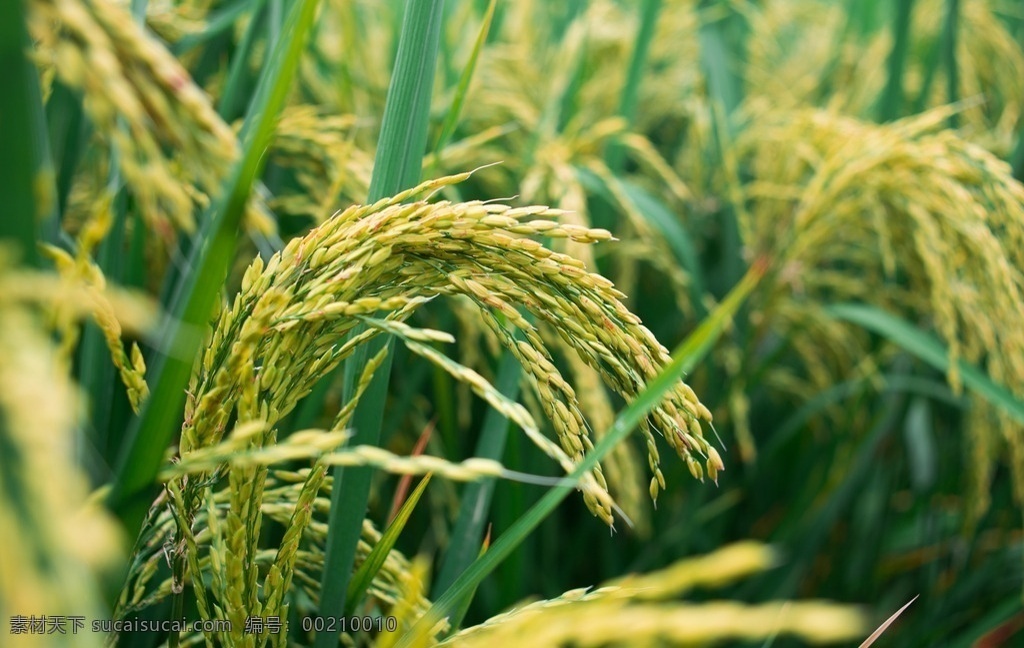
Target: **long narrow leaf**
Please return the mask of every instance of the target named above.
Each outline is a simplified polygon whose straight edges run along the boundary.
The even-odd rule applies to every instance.
[[[487,39],[494,13],[497,0],[491,0],[485,14],[472,51],[460,78],[452,103],[447,114],[434,148],[436,160],[456,128],[458,121],[480,54]]]
[[[950,360],[946,349],[937,339],[906,321],[876,307],[859,304],[839,304],[829,307],[828,311],[834,316],[851,322],[881,335],[910,353],[938,370],[945,372],[950,369]],[[1005,387],[992,380],[984,371],[973,365],[961,360],[957,367],[964,384],[990,403],[1002,410],[1020,423],[1024,423],[1024,403]]]
[[[0,70],[5,71],[0,87],[0,193],[3,197],[5,214],[0,220],[0,241],[14,245],[26,264],[37,265],[36,234],[38,219],[53,208],[52,173],[46,165],[48,160],[46,139],[42,121],[43,114],[36,71],[28,58],[29,39],[26,31],[25,2],[8,0],[0,4]]]
[[[620,98],[618,114],[626,119],[628,123],[632,123],[636,109],[640,86],[661,8],[661,0],[643,0],[640,11],[640,23],[633,52],[630,60],[625,82]],[[622,168],[623,152],[620,146],[613,145],[607,150],[606,161],[608,166],[614,173]]]
[[[460,503],[460,511],[445,555],[433,587],[435,597],[440,596],[473,561],[478,555],[489,508],[495,485],[494,480],[488,479],[470,483],[464,489]],[[492,408],[487,413],[475,453],[476,457],[500,460],[504,453],[509,427],[509,423],[505,416]],[[501,359],[495,384],[496,389],[510,399],[515,399],[519,390],[521,371],[517,359],[510,353],[506,352]]]
[[[443,12],[443,0],[409,0],[406,6],[395,66],[387,98],[369,191],[370,203],[418,183],[427,141],[427,129]],[[340,616],[345,608],[346,596],[361,527],[369,497],[372,470],[366,467],[335,470],[321,585],[320,615],[326,618]],[[351,443],[378,445],[384,412],[393,354],[389,353],[369,384],[353,413],[352,426],[355,430]],[[381,336],[359,347],[343,365],[345,399],[353,394],[358,377],[367,359],[390,343],[390,336]],[[321,648],[337,645],[337,632],[324,631],[317,634],[314,646]],[[363,330],[360,325],[352,335]]]
[[[699,40],[701,52],[701,65],[711,97],[721,106],[727,119],[739,105],[743,91],[735,54],[728,45],[724,21],[719,20],[702,25],[699,31]]]
[[[640,186],[628,181],[620,181],[613,177],[605,178],[585,167],[576,167],[577,176],[582,184],[587,190],[600,196],[610,203],[629,202],[664,238],[680,266],[685,269],[690,281],[689,290],[692,304],[699,317],[707,314],[703,301],[705,283],[698,253],[692,238],[677,216],[656,197]],[[619,198],[616,192],[612,190],[611,183],[617,184]]]
[[[351,616],[355,611],[356,605],[362,598],[387,558],[405,527],[411,514],[421,498],[431,478],[431,474],[427,474],[420,482],[416,488],[400,509],[397,515],[387,528],[354,575],[349,585],[346,598],[347,602],[345,610],[346,616]]]
[[[260,175],[265,153],[285,101],[316,12],[319,0],[299,0],[293,7],[285,34],[279,41],[270,65],[266,67],[242,130],[242,156],[217,200],[203,217],[203,227],[170,308],[172,318],[160,337],[167,346],[151,365],[153,378],[151,394],[140,416],[129,431],[117,468],[109,503],[121,518],[130,538],[136,534],[152,498],[150,490],[178,423],[193,358],[200,342],[195,333],[206,325],[234,252],[239,224],[253,184]]]
[[[894,120],[900,115],[903,99],[903,79],[909,47],[911,20],[913,0],[898,0],[893,4],[895,13],[893,31],[893,46],[888,59],[888,80],[882,96],[879,108],[879,120],[884,122]]]
[[[463,620],[472,602],[476,592],[475,586],[467,592],[462,599],[454,604],[453,610],[449,617],[451,632],[457,631],[461,626]],[[490,529],[488,529],[487,535],[480,544],[480,548],[476,556],[476,560],[480,558],[488,551],[490,544]]]
[[[227,75],[224,89],[220,96],[217,107],[219,115],[228,121],[233,119],[244,110],[244,94],[243,89],[249,76],[249,65],[251,55],[264,12],[265,0],[257,0],[247,4],[251,14],[250,21],[243,35],[240,43],[233,53]]]
[[[957,49],[960,6],[959,0],[947,0],[945,21],[943,31],[943,57],[947,78],[947,103],[956,103],[959,99],[959,74],[956,53]],[[956,127],[956,114],[950,116],[950,127]]]

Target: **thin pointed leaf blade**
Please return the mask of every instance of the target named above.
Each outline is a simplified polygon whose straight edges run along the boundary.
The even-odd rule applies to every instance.
[[[402,506],[394,519],[382,535],[365,560],[356,571],[350,582],[346,598],[346,616],[351,616],[355,611],[356,604],[362,599],[376,575],[379,572],[418,503],[431,479],[432,474],[427,474],[420,482],[417,487]]]
[[[406,6],[395,66],[388,92],[369,190],[369,203],[413,186],[419,181],[427,139],[431,97],[443,16],[443,0],[409,0]],[[340,616],[343,612],[361,527],[366,510],[373,471],[368,468],[351,468],[334,472],[322,581],[319,614],[324,617]],[[388,391],[392,354],[387,354],[353,412],[352,425],[355,431],[351,444],[378,445]],[[357,379],[368,358],[390,344],[390,336],[382,336],[359,346],[343,366],[345,399],[353,394]],[[318,632],[314,645],[319,648],[337,645],[337,632]],[[361,324],[352,335],[358,334],[362,329]]]
[[[876,307],[860,304],[836,304],[827,309],[832,315],[863,327],[882,336],[938,370],[945,372],[950,369],[950,359],[944,345],[931,335],[919,329],[909,322]],[[1020,423],[1024,423],[1024,403],[1005,387],[995,382],[981,369],[964,361],[958,361],[958,370],[965,385],[994,406],[1000,409]]]
[[[265,69],[242,130],[242,155],[216,201],[205,216],[203,228],[185,273],[181,278],[170,308],[172,318],[160,337],[169,352],[153,362],[151,395],[129,431],[118,465],[109,503],[120,517],[130,535],[137,533],[152,498],[150,491],[178,423],[194,354],[200,344],[194,331],[203,330],[212,310],[235,249],[237,233],[247,199],[265,161],[264,156],[287,96],[319,4],[318,0],[299,0],[293,7],[284,36],[278,42],[269,65]]]

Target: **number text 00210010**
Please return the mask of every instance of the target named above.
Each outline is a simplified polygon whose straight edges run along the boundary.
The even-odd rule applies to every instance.
[[[303,631],[328,632],[369,632],[373,631],[380,632],[397,632],[397,618],[393,616],[372,616],[332,617],[308,616],[302,618],[301,625]]]

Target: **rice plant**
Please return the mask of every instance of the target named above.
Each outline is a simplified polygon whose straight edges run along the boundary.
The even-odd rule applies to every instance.
[[[1024,504],[1024,87],[1024,14],[1015,3],[987,0],[825,2],[821,0],[572,0],[567,2],[402,0],[10,0],[0,4],[0,194],[0,525],[9,532],[0,556],[0,644],[18,646],[281,646],[944,645],[1013,645],[1024,637],[1022,527]]]

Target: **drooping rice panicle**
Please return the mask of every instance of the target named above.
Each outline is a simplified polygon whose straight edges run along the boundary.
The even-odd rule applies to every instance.
[[[1024,320],[1024,187],[1012,178],[1009,165],[954,132],[940,129],[956,108],[946,108],[885,125],[874,125],[822,111],[805,110],[775,114],[754,125],[743,144],[756,178],[748,190],[752,208],[742,227],[752,249],[771,250],[778,268],[771,288],[759,298],[759,321],[804,330],[793,343],[815,388],[835,383],[835,376],[852,371],[866,354],[863,331],[827,317],[818,305],[825,299],[869,302],[935,328],[949,349],[951,363],[947,378],[954,390],[961,389],[957,360],[986,365],[989,374],[1020,395],[1024,395],[1024,338],[1019,327],[1006,327],[1004,323]],[[971,500],[972,516],[980,515],[988,505],[987,480],[997,456],[995,439],[1006,446],[1018,501],[1024,503],[1024,438],[1006,413],[968,417],[969,435],[987,438],[972,447],[977,454],[967,463],[976,474]]]

